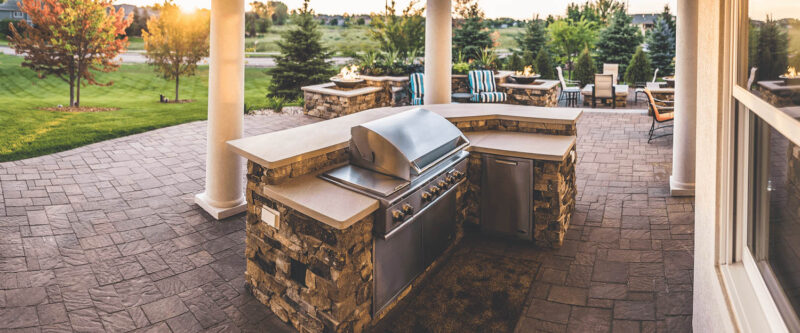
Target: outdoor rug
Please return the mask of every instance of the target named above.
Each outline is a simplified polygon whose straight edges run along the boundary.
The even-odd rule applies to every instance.
[[[405,299],[372,330],[376,332],[418,333],[429,332],[512,332],[524,308],[526,299],[539,267],[539,263],[525,258],[508,256],[504,251],[509,242],[505,240],[489,240],[467,235],[454,250],[453,255]]]

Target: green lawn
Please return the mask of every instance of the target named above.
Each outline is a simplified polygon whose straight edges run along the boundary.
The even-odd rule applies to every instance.
[[[0,111],[0,161],[17,160],[62,151],[100,141],[187,122],[207,119],[207,90],[208,66],[201,67],[196,77],[182,78],[181,99],[194,99],[193,103],[179,104],[163,104],[158,102],[159,94],[174,95],[174,83],[163,80],[146,65],[123,65],[118,72],[98,74],[100,80],[112,79],[115,84],[107,87],[92,86],[83,88],[81,99],[82,106],[120,108],[115,111],[91,113],[68,113],[44,111],[39,108],[69,104],[69,91],[66,83],[54,77],[39,80],[35,73],[20,66],[21,59],[13,56],[0,55]],[[264,96],[269,77],[262,69],[247,69],[245,99],[248,104],[264,104]]]

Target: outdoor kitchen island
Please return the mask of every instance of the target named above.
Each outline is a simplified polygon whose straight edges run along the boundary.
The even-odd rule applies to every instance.
[[[533,181],[525,197],[532,215],[531,246],[561,247],[575,206],[576,123],[581,114],[580,109],[550,108],[495,104],[423,105],[429,112],[412,107],[380,108],[300,127],[228,142],[231,148],[248,159],[247,173],[246,281],[253,294],[279,317],[303,332],[360,332],[375,324],[429,274],[461,239],[464,224],[479,226],[493,223],[492,218],[481,219],[481,178],[486,157],[530,161]],[[418,129],[418,134],[435,138],[432,131],[455,135],[444,140],[452,152],[424,165],[419,163],[441,149],[433,149],[410,164],[419,175],[393,190],[400,199],[390,202],[378,196],[323,179],[320,175],[331,176],[357,162],[355,156],[378,160],[379,151],[352,153],[365,148],[351,143],[351,132],[358,133],[354,127],[367,131],[365,138],[414,132],[412,126],[404,130],[382,128],[396,121],[409,121],[424,119],[442,130]],[[415,142],[420,147],[425,147],[425,142]]]

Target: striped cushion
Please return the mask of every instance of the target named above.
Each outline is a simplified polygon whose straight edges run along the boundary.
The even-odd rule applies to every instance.
[[[471,102],[490,103],[499,103],[507,101],[507,94],[502,92],[482,92],[477,94],[472,94],[470,100]]]
[[[468,76],[471,93],[475,94],[483,92],[496,92],[496,86],[494,76],[492,71],[488,70],[473,70],[475,71],[470,71]]]
[[[423,98],[421,97],[412,97],[411,100],[411,104],[414,105],[423,105]]]
[[[409,78],[412,101],[417,98],[421,99],[424,94],[424,82],[423,84],[424,74],[422,73],[412,73]],[[422,105],[421,101],[420,104],[413,104],[416,105]]]

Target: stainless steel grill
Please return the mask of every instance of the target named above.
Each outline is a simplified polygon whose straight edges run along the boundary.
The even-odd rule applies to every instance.
[[[351,129],[350,152],[350,164],[322,174],[322,178],[379,200],[380,207],[376,214],[374,232],[376,236],[374,244],[375,289],[373,311],[377,313],[386,305],[447,248],[454,235],[456,214],[455,188],[465,180],[468,153],[463,150],[470,143],[460,130],[443,117],[424,109],[414,109],[357,126]]]

